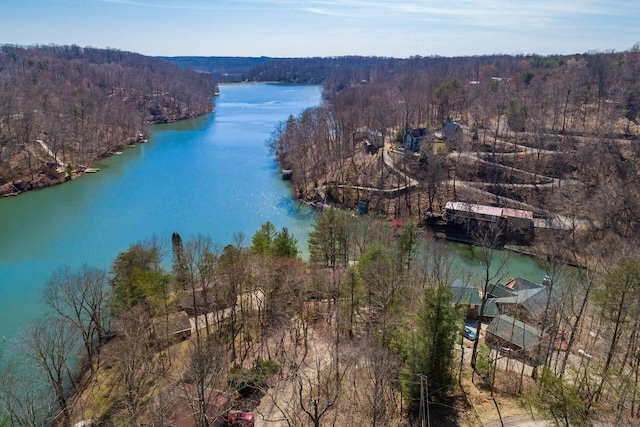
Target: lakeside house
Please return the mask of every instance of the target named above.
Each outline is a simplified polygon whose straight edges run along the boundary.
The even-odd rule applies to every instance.
[[[537,356],[537,348],[544,333],[534,325],[544,324],[544,314],[547,304],[552,305],[559,301],[559,296],[552,290],[550,277],[546,276],[541,285],[522,278],[510,278],[503,284],[496,284],[488,287],[482,320],[488,322],[485,338],[486,343],[504,352],[525,358],[532,364]],[[457,279],[448,286],[452,293],[452,305],[458,309],[466,309],[466,318],[472,320],[478,320],[480,316],[479,312],[482,302],[482,295],[481,290],[458,279]],[[559,338],[558,349],[563,344]]]
[[[490,322],[486,329],[485,339],[486,343],[507,352],[513,352],[519,356],[534,362],[536,358],[537,348],[540,343],[542,334],[540,330],[532,326],[505,314],[501,314]]]
[[[449,285],[449,287],[452,293],[452,303],[455,309],[466,308],[466,318],[470,319],[477,320],[479,316],[479,309],[482,302],[478,288],[474,286],[464,283],[461,279],[457,279]]]
[[[226,295],[220,295],[220,291],[216,291],[216,286],[219,290],[222,286],[216,283],[217,284],[210,284],[206,289],[195,289],[195,292],[187,291],[178,302],[178,308],[184,311],[191,316],[207,313],[217,310],[230,307],[236,298]]]
[[[457,236],[462,240],[471,240],[474,233],[479,230],[492,229],[503,243],[511,241],[518,243],[525,244],[533,240],[534,234],[533,212],[524,210],[475,204],[471,203],[450,201],[446,203],[443,218],[451,232],[447,236]]]
[[[354,142],[359,141],[364,141],[367,146],[368,151],[372,153],[377,153],[379,149],[384,147],[384,133],[378,130],[372,129],[366,126],[362,126],[364,127],[359,127],[353,132],[352,137]]]
[[[537,284],[521,278],[510,278],[504,285],[500,284],[493,286],[489,296],[494,301],[500,313],[514,315],[522,320],[536,325],[541,319],[547,304],[553,305],[559,300],[559,296],[549,287],[550,279],[546,277],[542,284]]]

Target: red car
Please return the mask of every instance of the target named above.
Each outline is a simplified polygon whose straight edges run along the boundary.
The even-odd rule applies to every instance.
[[[231,411],[227,416],[227,423],[229,426],[252,427],[254,427],[254,414],[250,412],[242,411]]]

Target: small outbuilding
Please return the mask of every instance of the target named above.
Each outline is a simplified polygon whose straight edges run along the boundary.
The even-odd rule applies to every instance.
[[[451,141],[461,138],[462,134],[462,129],[460,125],[454,122],[446,122],[441,131],[442,138],[446,140]]]

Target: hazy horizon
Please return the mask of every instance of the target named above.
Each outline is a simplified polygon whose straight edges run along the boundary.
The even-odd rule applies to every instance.
[[[288,58],[353,56],[372,56],[402,58],[414,56],[439,56],[448,57],[509,54],[567,55],[598,51],[626,51],[640,41],[640,2],[629,0],[587,0],[583,1],[549,0],[528,1],[509,4],[497,1],[464,0],[441,5],[431,0],[401,0],[394,2],[370,0],[227,0],[215,5],[203,0],[74,0],[5,0],[0,27],[0,44],[33,45],[78,45],[83,47],[112,48],[153,56],[216,56]]]

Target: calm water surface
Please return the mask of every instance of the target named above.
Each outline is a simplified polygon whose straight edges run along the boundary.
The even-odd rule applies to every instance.
[[[131,244],[156,236],[169,242],[172,232],[179,232],[185,240],[198,234],[207,235],[222,246],[233,242],[234,233],[243,232],[248,240],[267,219],[279,228],[286,227],[298,238],[300,250],[306,250],[306,237],[314,215],[310,210],[294,201],[287,183],[282,181],[279,170],[265,144],[278,123],[287,119],[290,114],[297,115],[304,109],[321,103],[321,88],[317,86],[292,86],[272,84],[221,85],[215,113],[195,119],[172,124],[154,126],[148,143],[127,149],[121,156],[114,156],[95,165],[100,171],[65,184],[0,200],[0,337],[13,337],[19,326],[39,316],[45,310],[39,296],[46,280],[57,267],[65,264],[76,268],[84,263],[107,270],[115,256]]]
[[[322,103],[320,86],[293,86],[270,84],[246,85],[222,85],[214,114],[187,121],[154,127],[149,142],[126,150],[122,156],[114,156],[95,165],[101,171],[62,185],[0,200],[0,350],[3,336],[10,339],[22,325],[38,317],[45,310],[39,296],[46,280],[56,268],[62,265],[77,267],[84,263],[107,270],[117,254],[132,244],[156,236],[169,242],[172,232],[179,232],[185,240],[198,234],[208,235],[221,246],[233,242],[234,233],[243,232],[248,241],[261,224],[269,220],[278,228],[287,227],[298,238],[300,251],[307,252],[306,240],[315,213],[293,200],[288,184],[281,180],[279,169],[265,145],[276,125],[306,108]],[[508,276],[519,275],[539,283],[545,275],[534,261],[526,257],[512,256]],[[461,268],[480,272],[474,248],[467,245],[454,245]]]

